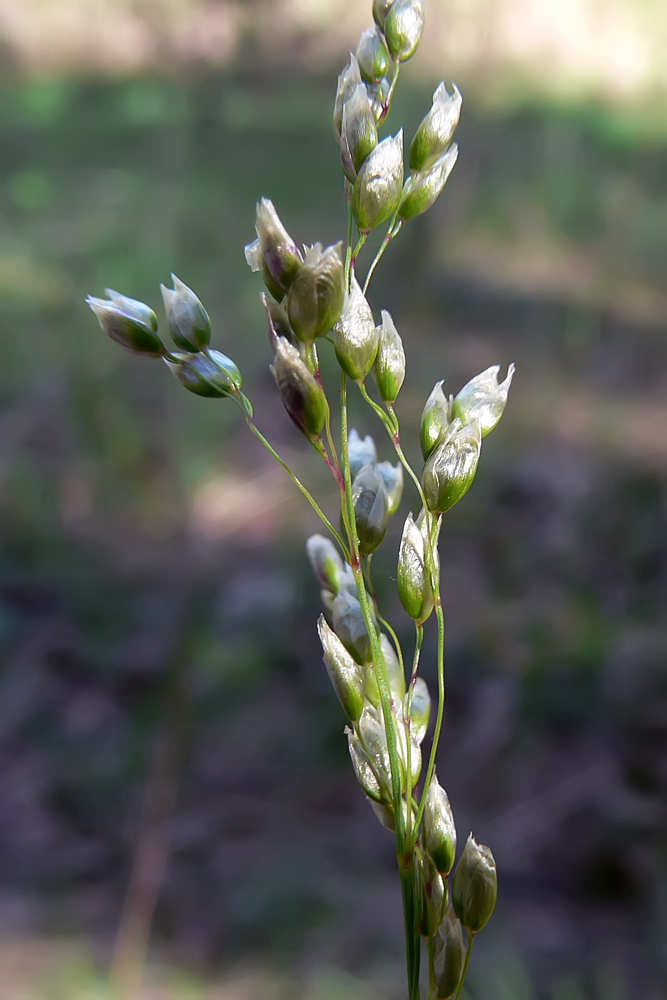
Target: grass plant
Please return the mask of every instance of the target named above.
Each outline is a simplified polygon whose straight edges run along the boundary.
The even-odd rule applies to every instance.
[[[460,997],[475,937],[490,918],[496,902],[496,866],[491,850],[469,836],[456,864],[457,834],[449,799],[435,772],[445,705],[445,621],[441,594],[438,540],[444,515],[463,498],[475,478],[483,440],[496,426],[505,407],[514,367],[501,382],[497,365],[472,378],[455,396],[446,395],[439,380],[425,404],[419,433],[424,468],[414,471],[404,454],[396,403],[406,375],[406,357],[402,339],[388,311],[376,318],[367,299],[371,280],[385,253],[405,225],[435,204],[456,162],[458,149],[452,141],[463,105],[459,91],[440,84],[409,148],[407,177],[402,129],[383,138],[379,134],[389,112],[403,62],[415,55],[424,26],[424,0],[373,0],[374,25],[363,32],[354,55],[339,77],[334,106],[334,132],[340,151],[347,216],[346,238],[333,246],[297,246],[270,200],[262,197],[257,206],[256,239],[244,249],[249,266],[261,275],[274,379],[288,415],[329,470],[340,496],[340,512],[327,514],[258,427],[237,365],[211,345],[211,319],[193,291],[174,275],[172,288],[162,288],[167,324],[175,348],[167,348],[158,333],[158,318],[150,306],[109,289],[105,297],[87,299],[105,332],[122,347],[145,358],[161,359],[181,386],[202,397],[231,400],[252,433],[283,468],[322,521],[323,532],[308,539],[307,552],[322,595],[324,611],[318,622],[324,663],[347,719],[346,735],[355,776],[382,826],[394,837],[404,912],[408,998],[419,1000],[423,957],[427,956],[428,999]],[[372,560],[401,504],[405,476],[416,489],[417,513],[406,515],[397,560],[398,597],[414,625],[414,645],[408,657],[378,601],[372,578]],[[358,390],[386,436],[395,461],[379,460],[375,440],[349,427],[348,396]],[[425,628],[430,620],[437,632],[437,696],[429,751],[423,747],[431,722],[431,695],[419,671]],[[319,353],[333,350],[341,370],[338,393],[323,384]],[[378,250],[362,274],[361,256],[371,232],[385,229]]]

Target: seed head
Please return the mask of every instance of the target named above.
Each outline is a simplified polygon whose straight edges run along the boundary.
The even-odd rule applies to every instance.
[[[388,799],[380,803],[373,801],[370,803],[374,813],[383,827],[390,833],[395,833],[395,814],[392,800]],[[405,799],[402,802],[402,807],[404,827],[408,825],[408,805]],[[414,822],[414,809],[411,809],[412,815],[411,821]]]
[[[278,344],[278,338],[282,337],[295,347],[299,347],[300,343],[291,328],[285,307],[263,292],[260,296],[267,316],[269,342],[275,355]]]
[[[454,143],[446,153],[429,168],[420,173],[415,173],[410,176],[405,184],[399,209],[399,217],[403,222],[414,218],[430,209],[441,193],[449,177],[458,157],[458,146]]]
[[[402,130],[394,137],[388,137],[378,144],[362,165],[353,187],[351,206],[355,220],[360,231],[367,233],[381,225],[393,215],[401,199],[404,175],[403,154],[403,135]]]
[[[314,534],[307,539],[306,548],[308,557],[314,573],[321,586],[337,594],[340,588],[341,581],[345,573],[343,562],[336,548],[331,540],[319,534]]]
[[[286,410],[293,422],[309,440],[319,437],[324,427],[328,411],[326,396],[322,387],[309,370],[298,350],[283,337],[278,337],[274,362],[271,370]]]
[[[361,740],[367,751],[369,761],[377,777],[380,787],[383,801],[391,802],[391,768],[385,729],[381,714],[370,708],[366,707],[362,713],[358,725]]]
[[[433,597],[429,575],[426,565],[425,544],[424,536],[410,513],[406,518],[399,550],[397,577],[397,583],[400,600],[406,613],[417,622],[422,623],[429,617],[433,608]]]
[[[448,887],[437,870],[428,852],[422,852],[419,862],[419,869],[422,892],[422,915],[420,923],[420,933],[428,939],[434,938],[442,922],[448,899]]]
[[[321,243],[316,243],[306,251],[305,257],[289,289],[287,300],[287,309],[290,325],[301,342],[309,343],[331,330],[341,314],[345,298],[345,277],[340,243],[323,249]]]
[[[385,77],[374,84],[367,84],[367,91],[376,122],[379,125],[383,122],[387,115],[389,108],[389,103],[391,91],[391,84],[388,78]]]
[[[341,137],[343,110],[344,106],[358,85],[363,82],[361,76],[356,56],[350,54],[350,61],[338,78],[337,90],[334,107],[333,120],[334,132],[337,142],[340,143]]]
[[[348,651],[358,663],[366,664],[372,662],[371,642],[369,638],[360,604],[357,597],[345,590],[341,590],[334,600],[332,607],[332,614],[334,631]]]
[[[410,704],[410,723],[411,733],[416,743],[421,744],[428,729],[431,710],[431,699],[426,682],[420,677],[416,677],[412,685],[412,696]],[[405,701],[407,710],[409,695],[407,695]]]
[[[385,19],[383,29],[391,55],[402,63],[407,60],[416,52],[424,27],[424,0],[395,0],[388,9]]]
[[[354,275],[352,275],[350,290],[347,294],[341,315],[333,330],[333,340],[337,358],[342,368],[351,379],[358,382],[364,381],[374,363],[378,347],[378,333],[370,307]]]
[[[488,847],[478,844],[470,833],[463,853],[455,869],[452,885],[452,894],[454,909],[462,924],[471,933],[477,933],[484,927],[494,910],[497,894],[497,877],[495,860],[491,851]]]
[[[454,864],[456,853],[456,832],[453,815],[447,794],[438,781],[435,773],[428,790],[423,817],[423,827],[424,845],[431,856],[438,871],[444,876],[448,876]]]
[[[321,614],[318,623],[318,631],[323,650],[323,660],[335,691],[350,721],[356,722],[362,713],[364,702],[364,677],[362,668],[347,651],[338,637],[331,629]]]
[[[169,328],[174,343],[183,350],[195,353],[209,347],[211,332],[211,321],[201,302],[191,289],[180,280],[176,275],[172,274],[173,289],[169,289],[163,285],[160,286]]]
[[[387,461],[379,463],[376,463],[374,467],[375,472],[382,478],[387,492],[388,506],[388,511],[390,518],[398,510],[402,497],[404,480],[403,473],[403,468],[400,462],[394,465]]]
[[[432,166],[447,150],[459,122],[462,102],[461,94],[454,84],[452,96],[447,92],[444,82],[441,82],[433,95],[432,107],[419,126],[410,147],[409,161],[410,169],[415,172],[422,172]]]
[[[435,384],[434,388],[427,400],[422,414],[420,428],[420,442],[423,457],[425,461],[429,458],[435,449],[444,439],[451,419],[450,410],[450,405],[442,389],[443,379]]]
[[[260,270],[268,289],[277,301],[281,301],[295,277],[302,261],[302,256],[295,243],[283,225],[270,199],[262,198],[257,205],[256,216],[256,225],[257,239],[245,248],[246,260],[253,271]]]
[[[456,396],[452,404],[452,416],[459,417],[465,424],[475,420],[479,425],[483,437],[492,431],[499,421],[504,411],[515,368],[515,364],[510,364],[505,380],[499,384],[498,377],[500,366],[496,365],[489,368],[470,380]]]
[[[371,463],[366,463],[352,482],[352,494],[360,554],[369,555],[378,547],[385,535],[389,517],[389,506],[387,492],[382,477],[378,475]]]
[[[378,349],[373,370],[376,383],[382,400],[386,403],[393,404],[397,397],[405,377],[406,365],[405,353],[401,338],[396,329],[391,316],[386,310],[381,310],[382,323],[377,327],[378,341]]]
[[[378,143],[378,136],[376,120],[366,87],[363,83],[359,83],[343,106],[340,143],[341,159],[344,171],[350,181],[354,182],[362,165]]]
[[[382,32],[384,28],[387,14],[389,10],[394,2],[394,0],[373,0],[373,6],[372,11],[374,20]]]
[[[450,909],[446,913],[438,935],[435,940],[434,960],[436,987],[436,997],[440,1000],[449,1000],[457,991],[462,977],[465,964],[466,948],[463,939],[462,927],[454,912]]]
[[[107,288],[109,300],[87,296],[86,302],[98,318],[101,327],[110,338],[131,353],[148,357],[161,357],[167,352],[157,334],[157,316],[146,304],[129,298]]]
[[[153,332],[157,332],[158,326],[158,321],[155,312],[146,304],[138,300],[128,297],[109,288],[105,288],[105,295],[119,308],[136,319],[142,321],[151,328]]]
[[[422,474],[422,484],[429,509],[433,513],[442,514],[456,504],[465,494],[472,484],[477,469],[481,446],[481,434],[479,426],[476,422],[464,426],[457,417],[449,426],[443,440],[429,457]]]
[[[399,716],[399,725],[397,730],[398,746],[403,775],[406,785],[408,782],[407,770],[408,760],[408,741],[410,746],[410,788],[413,788],[419,780],[422,764],[422,759],[421,748],[419,744],[408,731],[404,723],[401,710]]]
[[[348,739],[348,747],[353,767],[358,783],[366,795],[375,802],[382,802],[388,790],[381,786],[375,771],[359,739],[353,731],[348,728],[346,732]]]
[[[377,83],[386,76],[390,68],[391,60],[382,34],[376,26],[363,31],[360,38],[356,52],[356,56],[362,79],[369,84]]]
[[[377,463],[377,453],[375,444],[373,438],[368,434],[362,439],[355,428],[352,428],[349,433],[348,440],[348,457],[351,477],[354,479],[363,466],[367,463],[374,465]]]
[[[211,350],[204,353],[194,353],[188,354],[178,353],[172,354],[170,358],[178,358],[175,362],[166,357],[164,361],[178,382],[191,392],[197,395],[208,398],[218,398],[233,395],[238,396],[242,383],[241,374],[234,362],[221,352]]]

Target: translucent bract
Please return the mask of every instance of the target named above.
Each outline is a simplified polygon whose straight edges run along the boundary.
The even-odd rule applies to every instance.
[[[469,381],[454,399],[452,406],[452,415],[459,418],[466,423],[476,421],[480,428],[483,437],[493,430],[503,414],[516,365],[510,364],[507,375],[503,382],[498,382],[499,365],[492,366]]]
[[[394,213],[400,201],[403,185],[404,172],[403,155],[403,134],[402,130],[394,137],[388,137],[377,145],[361,167],[353,188],[351,206],[356,223],[362,232],[369,232],[388,220]]]
[[[385,403],[394,403],[402,386],[405,377],[406,365],[406,359],[402,341],[396,329],[391,316],[385,309],[381,311],[382,323],[377,327],[378,339],[378,350],[373,370],[374,375],[380,396]]]
[[[433,96],[432,107],[419,126],[410,147],[409,166],[412,171],[421,172],[428,168],[446,152],[459,122],[461,112],[462,98],[458,88],[454,85],[452,94],[448,94],[445,84],[441,81]]]
[[[403,192],[399,209],[399,218],[405,222],[422,214],[431,208],[441,193],[452,171],[458,156],[458,146],[454,143],[447,152],[428,169],[420,173],[415,173],[408,178]]]
[[[378,334],[370,307],[355,277],[352,276],[350,290],[345,299],[345,303],[340,317],[333,330],[333,342],[339,363],[348,376],[355,381],[363,381],[369,373],[374,363],[378,348]]]
[[[456,867],[452,882],[452,898],[454,909],[462,924],[469,932],[477,933],[484,927],[494,910],[497,896],[497,877],[495,860],[490,849],[484,845],[478,844],[470,833],[464,851]]]
[[[422,484],[429,509],[432,513],[441,514],[447,511],[462,498],[472,484],[477,468],[481,446],[481,434],[479,426],[476,422],[464,426],[458,418],[449,425],[443,440],[432,453],[425,466],[422,476]]]
[[[362,713],[364,701],[364,678],[361,666],[355,661],[329,626],[321,614],[317,626],[323,652],[323,660],[335,691],[350,721],[356,722]]]
[[[183,350],[193,352],[200,351],[209,346],[211,334],[211,322],[207,312],[194,292],[172,273],[173,290],[162,285],[160,286],[169,328],[174,343]]]

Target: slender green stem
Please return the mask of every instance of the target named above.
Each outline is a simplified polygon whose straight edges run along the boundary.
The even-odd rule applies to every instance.
[[[421,958],[421,938],[420,929],[422,898],[422,887],[420,871],[417,862],[417,856],[413,851],[413,866],[412,870],[413,874],[413,897],[415,901],[415,907],[413,921],[413,930],[415,946],[415,953],[414,958],[415,966],[413,971],[414,981],[416,984],[416,1000],[420,1000],[420,990],[419,986]]]
[[[391,220],[389,227],[385,236],[368,271],[363,288],[364,296],[367,291],[374,272],[391,241],[399,234],[403,222],[399,220],[397,225],[398,207]]]
[[[342,481],[342,474],[338,466],[337,462],[332,461],[321,437],[316,438],[311,438],[310,442],[318,454],[323,460],[327,466],[337,484],[340,485]]]
[[[295,484],[309,502],[311,506],[339,544],[343,552],[347,554],[347,547],[338,532],[321,509],[311,494],[280,456],[256,426],[241,404],[239,404],[244,414],[247,425],[251,431],[283,469],[287,472]]]
[[[331,427],[331,411],[328,406],[325,426],[325,430],[327,441],[335,469],[337,482],[341,484],[343,480],[339,459],[333,438]]]
[[[401,852],[404,846],[404,820],[402,806],[401,776],[396,734],[392,706],[392,698],[385,664],[381,651],[378,633],[374,623],[366,589],[360,558],[353,499],[348,447],[347,386],[347,376],[342,372],[340,396],[341,400],[341,447],[348,523],[350,528],[350,542],[352,550],[351,568],[354,575],[363,617],[370,640],[385,725],[390,766],[397,838]]]
[[[406,738],[406,771],[409,776],[411,773],[412,728],[411,723],[411,712],[414,684],[418,668],[424,631],[420,624],[416,623],[416,639],[412,670],[408,689],[407,702],[405,712]],[[414,846],[417,840],[419,823],[415,821],[413,837],[412,812],[411,808],[408,812],[407,833],[407,840]]]
[[[319,370],[319,361],[316,348],[314,343],[306,345],[304,355],[306,363],[311,373],[317,378]]]
[[[368,238],[369,233],[361,232],[357,244],[352,254],[351,263],[350,261],[351,272],[355,271],[357,258]]]
[[[385,404],[387,412],[395,429],[395,433],[398,435],[400,431],[399,426],[398,419],[391,403],[387,403]]]
[[[417,489],[424,511],[427,512],[428,508],[424,492],[419,478],[410,465],[402,449],[398,431],[393,440],[395,451],[401,463],[408,474],[411,478]]]
[[[411,686],[412,688],[417,674],[424,633],[423,625],[415,622],[416,637],[412,671],[411,676]],[[412,691],[410,691],[409,706],[411,706],[412,700]]]
[[[370,397],[364,383],[358,383],[361,394],[364,399],[371,407],[383,424],[391,440],[399,460],[417,488],[423,508],[427,511],[427,505],[421,482],[407,460],[400,443],[400,435],[397,418],[393,410],[386,412]]]
[[[378,619],[380,622],[386,629],[389,634],[395,649],[395,651],[404,677],[405,675],[405,669],[402,649],[397,634],[387,619],[386,619],[380,614],[378,609]],[[377,608],[377,598],[375,598],[375,603]]]
[[[385,427],[393,443],[395,432],[391,416],[383,410],[381,406],[372,399],[367,390],[364,383],[360,381],[358,385],[362,396],[365,401],[374,411]]]
[[[419,984],[420,964],[420,951],[421,941],[417,924],[417,900],[421,899],[416,891],[414,853],[403,864],[399,863],[405,925],[408,978],[408,1000],[419,1000],[420,996]]]
[[[348,200],[348,214],[347,237],[346,248],[345,271],[345,288],[349,291],[350,282],[352,255],[353,216],[351,205]]]
[[[463,970],[460,982],[453,1000],[459,1000],[462,991],[466,976],[470,960],[471,953],[474,941],[474,934],[468,932],[468,938],[466,956]]]
[[[437,618],[438,632],[437,672],[438,678],[438,706],[435,729],[432,741],[428,767],[423,787],[422,795],[415,822],[415,831],[418,831],[424,811],[428,791],[434,772],[437,752],[442,726],[446,696],[444,665],[445,622],[441,604],[440,593],[433,596]]]
[[[388,111],[399,77],[401,63],[397,58],[394,64],[394,70],[389,92],[385,101],[386,106]]]

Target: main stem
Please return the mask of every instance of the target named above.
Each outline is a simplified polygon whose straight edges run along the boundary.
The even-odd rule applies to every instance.
[[[360,558],[349,461],[348,431],[347,377],[343,372],[341,380],[341,447],[343,472],[345,485],[345,503],[350,534],[351,564],[365,625],[370,639],[385,727],[390,764],[397,850],[397,859],[402,891],[406,942],[409,1000],[419,1000],[419,949],[420,941],[416,926],[416,897],[414,883],[414,852],[411,844],[406,843],[406,836],[400,762],[397,745],[394,710],[385,662],[381,650],[378,633],[374,622],[367,592]],[[407,781],[409,786],[410,777],[408,772]],[[408,789],[408,799],[412,798]]]
[[[436,755],[441,733],[446,696],[444,665],[445,624],[439,591],[434,597],[434,603],[437,617],[438,633],[437,673],[438,677],[438,706],[435,729],[433,737],[429,762],[419,807],[415,821],[415,828],[418,832],[425,807],[428,791],[435,769]]]
[[[403,847],[404,824],[401,803],[402,798],[401,777],[392,699],[386,668],[365,584],[359,550],[349,461],[347,395],[347,378],[344,372],[341,381],[341,446],[347,519],[350,527],[351,568],[354,576],[363,617],[370,640],[386,731],[392,783],[392,791],[397,833]]]
[[[418,925],[418,903],[420,896],[416,884],[416,871],[414,862],[415,852],[411,851],[409,855],[399,856],[398,860],[401,883],[406,941],[406,951],[408,982],[408,1000],[420,1000],[420,990],[419,986],[420,974],[421,942]]]
[[[436,560],[437,532],[437,517],[429,512],[421,482],[407,460],[400,442],[400,431],[398,421],[394,412],[386,413],[369,395],[363,383],[358,384],[364,399],[374,410],[385,427],[400,461],[417,488],[430,529],[427,533],[427,544],[425,548],[426,561],[431,583],[438,630],[437,674],[438,680],[438,705],[435,728],[428,765],[419,807],[414,823],[411,845],[413,850],[417,840],[425,806],[427,793],[435,770],[436,757],[442,726],[446,696],[444,665],[445,633],[445,623],[441,600],[439,570]]]

